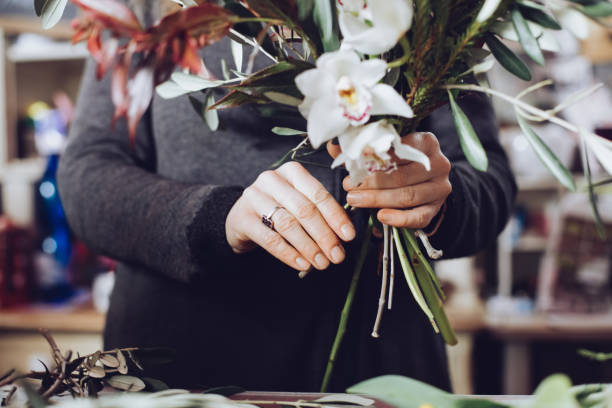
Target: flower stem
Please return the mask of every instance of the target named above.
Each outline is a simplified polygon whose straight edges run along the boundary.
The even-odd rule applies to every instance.
[[[386,299],[388,280],[389,251],[389,240],[390,242],[389,227],[387,224],[383,224],[383,230],[384,234],[383,239],[383,259],[381,283],[381,289],[379,298],[377,314],[371,336],[375,338],[379,337],[379,330]]]
[[[338,328],[330,354],[320,391],[321,392],[326,392],[332,375],[338,351],[341,345],[345,333],[350,312],[355,295],[361,272],[367,256],[372,232],[373,224],[372,218],[370,218],[361,247],[359,255],[355,265],[353,275],[344,306],[341,313],[340,322]]]
[[[400,44],[402,48],[403,52],[403,56],[400,58],[390,62],[386,65],[388,69],[392,69],[398,67],[400,67],[409,61],[411,54],[411,49],[409,40],[405,37],[400,38]]]

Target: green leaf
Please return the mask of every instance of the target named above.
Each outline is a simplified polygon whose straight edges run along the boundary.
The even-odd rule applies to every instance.
[[[581,131],[581,157],[584,174],[588,185],[588,195],[594,218],[597,230],[600,236],[605,239],[606,237],[606,231],[599,210],[597,200],[598,200],[594,190],[588,154],[586,139],[588,135]]]
[[[571,191],[576,191],[576,186],[573,178],[570,172],[566,167],[556,156],[550,149],[528,124],[525,119],[517,113],[516,118],[521,129],[531,146],[541,161],[549,170],[554,177],[558,179],[561,184]]]
[[[455,100],[451,92],[449,90],[448,94],[455,127],[459,136],[462,149],[468,160],[473,167],[481,171],[486,171],[488,167],[488,161],[486,153],[469,120],[465,114],[455,101]]]
[[[267,99],[256,95],[251,95],[240,91],[234,90],[218,101],[207,109],[222,109],[235,107],[247,104],[266,104],[270,102]]]
[[[243,45],[237,41],[231,40],[230,39],[232,55],[234,60],[235,66],[237,71],[240,72],[242,71],[243,59]]]
[[[294,106],[299,106],[302,102],[302,100],[297,98],[293,96],[278,92],[273,91],[269,91],[264,93],[265,96],[272,101],[278,103],[285,105]]]
[[[592,18],[600,18],[612,16],[612,4],[608,1],[601,1],[601,2],[591,5],[584,6],[583,8],[579,9],[582,13]]]
[[[161,98],[166,99],[170,99],[190,93],[191,91],[187,90],[180,86],[175,82],[171,80],[166,81],[160,84],[156,87],[156,92]]]
[[[519,78],[528,81],[532,78],[530,71],[526,64],[504,44],[494,36],[488,33],[485,37],[486,43],[497,61],[508,71]]]
[[[298,14],[298,18],[301,22],[302,21],[306,20],[310,16],[313,9],[315,0],[297,0]]]
[[[337,30],[337,25],[334,19],[336,15],[335,8],[331,0],[314,0],[314,8],[313,12],[314,21],[320,32],[324,50],[325,52],[336,51],[339,47],[339,38]]]
[[[23,390],[25,392],[29,406],[29,407],[34,408],[43,408],[47,407],[47,403],[43,399],[32,387],[27,381],[20,381],[18,384]]]
[[[302,135],[307,134],[305,133],[307,132],[294,129],[283,127],[275,127],[271,129],[272,133],[282,136],[291,136]]]
[[[46,30],[51,28],[55,26],[61,19],[67,4],[67,0],[48,0],[44,5],[41,10],[42,22],[42,27]]]
[[[217,87],[226,83],[226,81],[214,80],[209,80],[196,75],[187,74],[182,72],[176,72],[172,74],[171,79],[179,86],[188,91],[192,92],[199,91],[205,89]]]
[[[519,3],[518,6],[524,18],[533,22],[534,22],[542,27],[551,29],[556,30],[561,30],[562,28],[560,24],[551,16],[547,13],[539,9],[527,6]]]
[[[35,12],[38,17],[40,17],[42,13],[42,11],[47,0],[34,0],[34,6]]]
[[[213,94],[209,93],[206,98],[206,103],[204,103],[192,96],[189,96],[189,99],[193,108],[198,114],[206,123],[211,131],[215,131],[218,130],[219,124],[219,118],[217,110],[209,108],[215,104],[215,99]]]
[[[566,375],[558,374],[554,374],[543,380],[537,388],[531,401],[525,407],[534,408],[578,408],[579,406],[573,395],[571,388],[571,381]]]
[[[354,394],[361,394],[371,396],[377,398],[386,402],[397,408],[418,408],[429,405],[438,408],[454,408],[455,404],[452,394],[446,392],[424,383],[410,378],[394,375],[385,375],[361,382],[348,388],[347,392]]]
[[[527,54],[532,60],[538,64],[543,66],[545,62],[544,57],[540,48],[537,40],[533,35],[527,23],[518,8],[513,8],[511,12],[512,22],[519,39],[519,41]]]
[[[156,392],[160,391],[167,390],[170,388],[167,384],[160,380],[148,377],[144,377],[140,379],[145,383],[147,392]]]

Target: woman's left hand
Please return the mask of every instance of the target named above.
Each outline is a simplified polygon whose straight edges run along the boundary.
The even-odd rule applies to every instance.
[[[347,193],[347,203],[353,207],[362,208],[380,208],[376,216],[380,222],[391,226],[418,229],[426,228],[438,213],[452,189],[449,177],[451,166],[450,162],[442,152],[438,140],[434,134],[427,132],[417,132],[403,137],[402,142],[420,150],[430,158],[431,168],[429,172],[419,163],[396,159],[397,169],[391,172],[379,172],[371,174],[358,186],[352,185],[348,176],[343,180],[343,186]],[[329,154],[335,158],[341,151],[339,145],[334,145],[330,142],[327,146]]]

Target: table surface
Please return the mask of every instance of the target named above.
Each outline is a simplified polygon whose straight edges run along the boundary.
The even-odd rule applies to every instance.
[[[37,330],[40,328],[44,328],[54,332],[100,333],[103,331],[105,320],[105,315],[91,308],[73,308],[69,309],[63,308],[58,309],[38,308],[22,308],[20,309],[10,309],[0,310],[0,330],[29,331]]]
[[[575,340],[581,340],[612,339],[612,314],[596,315],[535,315],[520,317],[505,317],[495,318],[487,317],[480,313],[474,313],[449,310],[448,314],[450,322],[458,333],[472,333],[482,330],[486,330],[499,338],[511,340],[548,340],[552,339]],[[105,321],[105,315],[90,308],[53,309],[43,308],[0,309],[0,330],[32,331],[42,327],[52,331],[61,332],[102,333]]]

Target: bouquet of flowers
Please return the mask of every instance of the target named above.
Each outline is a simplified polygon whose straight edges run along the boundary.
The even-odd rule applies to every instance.
[[[550,121],[572,132],[580,141],[589,194],[597,220],[596,191],[599,184],[592,181],[587,152],[592,152],[607,172],[612,174],[612,143],[586,129],[581,129],[557,116],[563,108],[594,92],[597,88],[585,90],[553,109],[544,111],[522,101],[526,94],[549,84],[549,80],[529,87],[514,97],[474,83],[473,76],[487,71],[496,61],[510,73],[524,80],[532,79],[528,65],[498,38],[517,40],[528,57],[541,66],[545,63],[543,51],[550,47],[551,32],[565,28],[580,35],[589,18],[605,25],[607,17],[612,16],[612,4],[606,0],[227,0],[216,2],[201,0],[174,0],[178,9],[149,28],[143,28],[133,12],[118,0],[70,0],[83,10],[83,18],[74,22],[74,42],[85,40],[102,76],[111,69],[115,118],[126,117],[132,138],[139,120],[156,92],[165,99],[203,91],[206,103],[190,96],[193,105],[213,131],[219,126],[217,110],[248,104],[296,110],[307,119],[307,130],[274,127],[272,133],[301,137],[300,143],[281,160],[300,158],[305,149],[318,149],[326,142],[337,138],[342,151],[331,167],[345,165],[355,186],[372,172],[392,172],[395,167],[392,155],[430,167],[427,155],[401,142],[401,135],[415,130],[419,122],[439,107],[449,102],[463,151],[471,164],[480,171],[487,171],[487,155],[467,117],[456,102],[462,91],[481,92],[506,100],[514,106],[517,120],[528,142],[551,173],[569,190],[577,189],[571,174],[530,126],[530,122]],[[391,306],[395,269],[393,263],[397,251],[404,276],[419,306],[449,345],[457,342],[443,309],[443,292],[419,244],[419,239],[431,259],[441,257],[441,252],[432,248],[423,232],[381,225],[372,216],[367,234],[375,227],[383,232],[383,259],[379,311],[372,333],[376,338],[384,305]],[[197,50],[226,37],[230,37],[235,69],[230,69],[224,60],[224,78],[212,77]],[[323,384],[325,390],[338,351],[370,240],[366,236],[360,253]],[[46,27],[57,23],[68,0],[34,0],[35,6]],[[268,67],[253,73],[255,56],[264,55],[271,61]],[[215,100],[210,89],[221,86],[229,90],[221,100]],[[243,45],[251,50],[244,61]],[[102,32],[111,34],[102,42]]]

